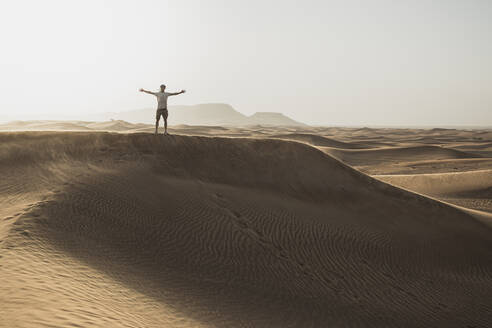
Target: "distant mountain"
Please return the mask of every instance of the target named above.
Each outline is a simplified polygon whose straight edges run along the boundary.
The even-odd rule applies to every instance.
[[[256,113],[251,116],[247,116],[237,111],[231,106],[227,104],[214,103],[202,104],[187,106],[182,105],[169,107],[169,124],[174,125],[184,124],[187,125],[196,125],[213,126],[217,125],[236,126],[259,125],[284,126],[306,126],[305,124],[295,121],[281,113],[265,112],[260,112]],[[116,120],[122,120],[134,123],[153,123],[155,120],[155,109],[142,109],[132,111],[116,113],[106,113],[99,115],[93,119],[106,121],[111,119]]]
[[[170,120],[172,124],[203,125],[243,125],[247,121],[247,117],[237,111],[231,106],[227,104],[198,104],[200,105],[186,106],[172,106],[169,108],[170,114]]]
[[[281,113],[273,112],[258,112],[247,118],[253,124],[264,125],[287,126],[306,126],[306,124],[301,123],[294,120],[288,117]]]

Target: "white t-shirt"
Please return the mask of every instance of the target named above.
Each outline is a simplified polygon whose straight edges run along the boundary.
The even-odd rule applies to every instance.
[[[158,105],[158,109],[167,109],[167,101],[168,97],[172,94],[165,92],[157,92],[153,94],[157,97]]]

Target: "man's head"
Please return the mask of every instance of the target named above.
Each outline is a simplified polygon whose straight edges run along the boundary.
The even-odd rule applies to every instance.
[[[162,84],[163,85],[160,85],[161,92],[164,92],[166,88],[166,85]]]

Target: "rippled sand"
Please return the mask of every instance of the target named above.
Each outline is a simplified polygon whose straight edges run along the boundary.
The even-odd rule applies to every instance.
[[[156,136],[146,133],[63,132],[9,132],[0,134],[0,308],[0,327],[375,327],[487,327],[492,325],[492,278],[492,235],[485,216],[490,209],[487,134],[462,131],[432,131],[323,128],[299,129],[182,127],[173,131],[184,134],[219,135],[223,137]],[[448,205],[440,200],[480,210],[483,220],[477,220],[476,213]],[[445,169],[452,166],[461,168],[450,173]],[[235,135],[249,138],[223,138]]]

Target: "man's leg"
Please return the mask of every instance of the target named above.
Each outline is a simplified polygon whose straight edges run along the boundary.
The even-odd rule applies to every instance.
[[[163,116],[164,121],[165,133],[163,134],[168,135],[167,128],[167,122],[168,114],[168,110],[166,109],[163,114],[162,116]]]
[[[158,116],[156,117],[155,130],[155,135],[159,134],[158,133],[158,127],[160,119],[160,116]]]

